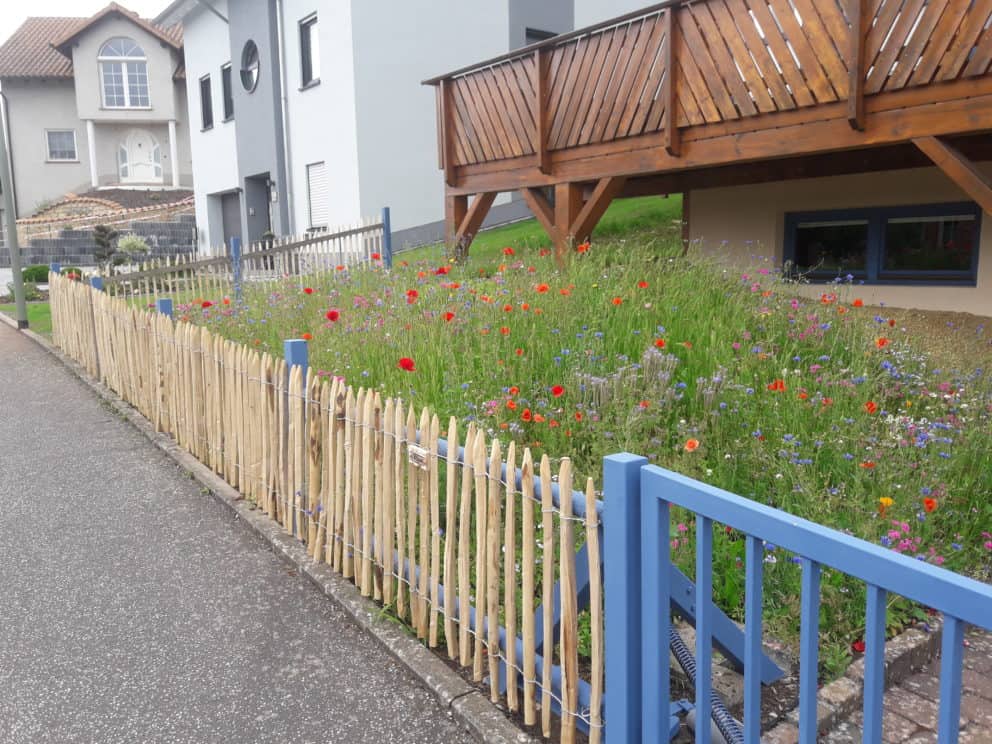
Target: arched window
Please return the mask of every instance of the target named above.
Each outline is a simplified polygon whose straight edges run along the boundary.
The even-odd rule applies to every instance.
[[[144,51],[133,39],[123,37],[109,39],[101,48],[98,57],[101,73],[103,97],[103,106],[107,108],[146,108],[150,106],[147,69],[147,61]]]

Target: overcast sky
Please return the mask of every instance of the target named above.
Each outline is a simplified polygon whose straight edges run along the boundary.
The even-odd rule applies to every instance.
[[[0,0],[0,42],[5,41],[28,16],[89,16],[106,6],[111,0]],[[118,0],[119,4],[147,18],[152,18],[167,7],[169,0]]]

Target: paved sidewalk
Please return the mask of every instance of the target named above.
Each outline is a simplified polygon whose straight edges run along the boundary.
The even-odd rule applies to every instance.
[[[883,739],[887,744],[931,744],[936,741],[937,716],[939,695],[939,661],[886,691],[884,698]],[[960,744],[992,744],[992,635],[972,628],[965,635],[968,646],[965,650],[961,710]],[[860,710],[821,739],[826,744],[855,744],[861,742],[862,715]]]
[[[181,743],[322,742],[472,742],[424,688],[375,642],[348,620],[345,614],[298,576],[131,426],[117,417],[55,360],[28,339],[0,324],[0,691],[0,744],[155,742]]]

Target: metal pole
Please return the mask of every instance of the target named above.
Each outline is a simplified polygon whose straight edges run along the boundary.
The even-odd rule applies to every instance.
[[[6,236],[6,243],[10,256],[16,311],[17,328],[27,328],[28,324],[19,245],[17,234],[16,217],[14,205],[14,185],[6,135],[6,99],[4,98],[3,119],[0,123],[0,186],[2,190]]]

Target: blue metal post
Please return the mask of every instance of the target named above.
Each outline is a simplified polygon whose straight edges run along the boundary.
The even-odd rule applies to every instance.
[[[883,727],[882,721],[883,713],[885,637],[886,631],[886,603],[887,591],[870,583],[867,588],[865,645],[866,643],[866,654],[864,671],[863,740],[869,744],[881,744]]]
[[[744,730],[746,744],[760,744],[761,671],[760,667],[763,652],[762,647],[763,564],[764,552],[761,540],[749,534],[746,538],[745,631],[744,674],[745,680],[744,703]]]
[[[641,520],[640,527],[641,549],[641,630],[643,666],[641,680],[642,740],[646,742],[668,741],[671,725],[670,709],[667,703],[670,699],[670,679],[669,646],[670,642],[672,569],[671,562],[669,505],[645,478],[640,483]]]
[[[293,367],[301,366],[305,375],[308,368],[308,342],[303,339],[290,339],[284,341],[284,353],[287,364],[287,371],[291,371]]]
[[[959,723],[962,685],[963,647],[964,621],[945,613],[942,634],[940,681],[940,698],[938,720],[938,744],[957,744],[959,736]]]
[[[58,262],[51,262],[49,268],[51,273],[60,274],[61,272],[61,264]]]
[[[817,704],[818,682],[819,607],[820,603],[820,564],[803,556],[801,560],[802,569],[800,623],[799,716],[799,744],[815,744],[818,730],[818,715]]]
[[[382,244],[382,257],[383,265],[387,268],[392,268],[393,258],[391,233],[390,212],[389,206],[382,208],[383,239]]]
[[[236,301],[240,302],[241,298],[242,264],[242,256],[241,239],[235,236],[230,238],[230,246],[232,266],[232,276]]]
[[[104,291],[104,282],[103,277],[98,276],[90,277],[90,286],[99,291]]]
[[[697,514],[696,523],[696,606],[697,610],[696,631],[696,671],[695,690],[696,722],[695,741],[699,744],[710,744],[711,738],[712,694],[712,629],[713,625],[712,576],[713,529],[712,520]]]
[[[605,667],[606,687],[609,691],[605,704],[607,725],[605,740],[607,744],[635,743],[641,741],[641,654],[640,559],[640,470],[647,462],[646,458],[624,453],[604,458],[604,560],[603,564],[604,586],[606,663]],[[667,705],[667,701],[658,700],[657,705]]]
[[[156,302],[156,310],[160,313],[172,318],[174,313],[173,299],[169,298],[159,298]]]
[[[285,410],[289,411],[289,383],[290,375],[294,367],[301,367],[303,374],[303,384],[304,396],[307,388],[307,374],[309,365],[308,358],[308,342],[303,339],[289,339],[284,341],[284,356],[287,364],[285,386]],[[293,504],[291,526],[292,534],[299,537],[303,529],[301,517],[295,506],[295,494],[285,494],[289,504]],[[288,415],[283,421],[284,431],[288,432]],[[301,487],[300,493],[306,493],[306,487]],[[307,406],[304,406],[304,416],[307,411]],[[288,446],[293,446],[286,437]],[[308,429],[304,423],[304,432]]]

